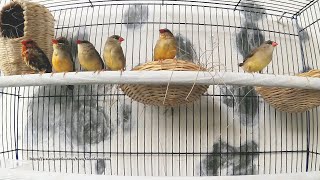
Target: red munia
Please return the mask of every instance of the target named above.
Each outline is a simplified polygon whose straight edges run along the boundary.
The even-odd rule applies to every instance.
[[[48,58],[44,52],[39,48],[36,42],[30,39],[28,39],[22,41],[22,57],[27,66],[36,71],[42,73],[40,74],[47,73],[51,73],[52,71],[52,67]]]

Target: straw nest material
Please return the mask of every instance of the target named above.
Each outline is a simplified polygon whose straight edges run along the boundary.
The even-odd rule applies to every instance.
[[[45,53],[51,61],[52,53],[52,47],[51,40],[54,36],[54,19],[51,13],[43,6],[39,4],[31,2],[19,0],[6,4],[1,10],[0,13],[0,55],[0,68],[4,75],[15,75],[24,74],[35,73],[32,69],[27,66],[22,59],[21,52],[22,45],[21,42],[26,39],[33,39]]]
[[[276,109],[280,111],[292,113],[299,112],[303,112],[311,109],[320,105],[320,91],[316,90],[299,89],[293,88],[287,88],[267,87],[256,87],[255,89],[264,99],[267,102]],[[296,76],[309,77],[314,77],[319,78],[320,76],[320,70],[311,70],[311,71],[299,74]]]
[[[206,92],[209,86],[205,85],[195,85],[194,87],[191,85],[171,85],[170,83],[167,91],[167,85],[141,85],[127,84],[125,85],[121,85],[120,87],[125,94],[134,100],[146,104],[151,105],[172,107],[180,105],[192,103],[201,97],[202,94]],[[163,70],[182,71],[206,71],[206,69],[191,62],[188,61],[168,59],[163,61],[162,60],[162,64],[157,61],[153,61],[136,67],[131,70],[135,71],[159,71]]]

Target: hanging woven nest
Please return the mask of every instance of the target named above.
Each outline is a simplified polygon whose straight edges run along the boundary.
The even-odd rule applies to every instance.
[[[180,105],[192,103],[200,98],[202,94],[206,92],[209,86],[205,85],[195,85],[194,87],[191,85],[171,85],[170,83],[167,91],[167,85],[141,85],[127,84],[125,85],[121,85],[120,87],[125,94],[134,100],[140,102],[144,104],[151,105],[172,107]],[[163,61],[161,65],[159,61],[153,61],[136,67],[131,70],[133,71],[160,71],[164,70],[173,71],[206,71],[206,69],[191,62],[188,61],[168,59]]]
[[[302,112],[309,110],[320,105],[320,91],[318,90],[299,89],[293,88],[288,88],[268,87],[255,87],[255,89],[264,99],[267,102],[276,109],[280,111],[287,112],[291,113]],[[320,76],[320,70],[311,70],[311,71],[299,74],[296,76],[307,77],[314,77],[319,78]]]
[[[23,74],[34,73],[34,71],[26,65],[22,59],[21,52],[22,45],[21,42],[26,39],[33,39],[45,53],[51,61],[52,53],[52,47],[51,40],[54,36],[54,19],[52,15],[47,8],[39,4],[31,2],[21,0],[17,0],[7,4],[3,6],[0,12],[0,58],[0,70],[6,75],[18,75]]]

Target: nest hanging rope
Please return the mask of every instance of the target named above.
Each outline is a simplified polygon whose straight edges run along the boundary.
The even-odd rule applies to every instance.
[[[7,4],[3,6],[0,12],[0,68],[4,75],[16,75],[34,73],[34,71],[30,68],[23,62],[21,54],[21,50],[22,46],[21,41],[30,38],[34,40],[45,53],[51,61],[52,53],[52,47],[51,40],[54,36],[54,19],[52,15],[49,10],[42,5],[35,3],[27,1],[20,0],[16,0]]]
[[[265,87],[255,87],[255,89],[264,99],[267,102],[276,109],[280,111],[294,113],[299,112],[303,112],[311,109],[320,105],[320,91],[316,90],[289,88]],[[320,78],[320,70],[312,70],[307,72],[299,74],[296,76],[307,77],[313,77]]]
[[[160,106],[165,106],[172,107],[180,105],[192,103],[200,98],[202,94],[206,92],[209,86],[205,85],[170,85],[135,85],[127,84],[125,85],[120,85],[121,90],[128,96],[134,100],[140,102],[144,104]],[[154,61],[138,66],[132,69],[134,71],[159,71],[163,70],[180,71],[206,71],[206,69],[191,62],[188,61],[168,59],[163,61],[161,65],[160,62]]]

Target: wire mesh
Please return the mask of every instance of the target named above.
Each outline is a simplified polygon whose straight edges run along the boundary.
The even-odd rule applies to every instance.
[[[122,93],[115,85],[77,85],[71,93],[65,86],[50,86],[5,88],[0,91],[1,111],[0,166],[46,171],[95,174],[123,175],[182,176],[199,176],[289,173],[319,170],[318,149],[318,108],[304,113],[285,113],[277,111],[269,105],[250,87],[242,87],[222,85],[211,86],[198,102],[191,105],[168,108],[144,105],[133,101]],[[106,37],[117,33],[126,39],[122,45],[127,61],[127,70],[151,60],[155,43],[158,37],[158,29],[166,27],[173,31],[179,45],[178,58],[189,60],[215,71],[242,72],[238,65],[251,49],[268,39],[275,40],[280,44],[275,51],[273,61],[262,73],[293,75],[311,69],[318,68],[319,44],[318,40],[319,24],[319,1],[291,1],[279,0],[270,2],[261,0],[251,1],[244,0],[204,1],[107,1],[90,0],[68,1],[59,0],[46,1],[37,1],[50,9],[55,18],[56,37],[65,36],[71,41],[73,55],[77,70],[81,69],[76,56],[75,39],[86,39],[93,43],[101,55]],[[1,5],[10,1],[1,1]]]

